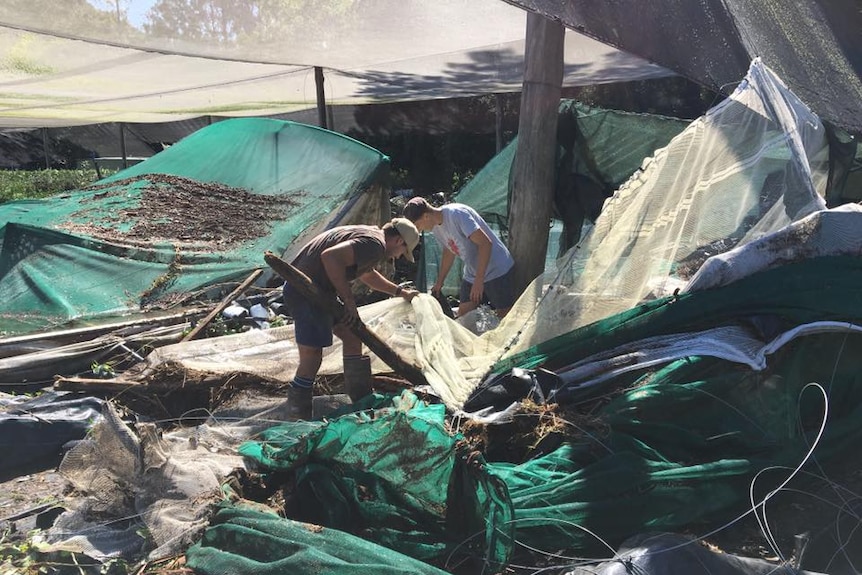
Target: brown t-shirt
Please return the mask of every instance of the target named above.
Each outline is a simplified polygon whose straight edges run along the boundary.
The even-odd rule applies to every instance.
[[[375,268],[385,257],[385,236],[383,230],[375,226],[357,225],[335,227],[313,238],[306,244],[292,261],[292,265],[306,274],[319,289],[334,294],[335,289],[328,277],[320,257],[323,251],[342,242],[348,242],[353,246],[355,265],[346,268],[346,276],[349,281]]]

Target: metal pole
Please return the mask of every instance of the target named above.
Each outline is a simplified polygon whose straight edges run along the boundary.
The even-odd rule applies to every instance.
[[[126,147],[125,134],[125,130],[124,123],[120,122],[119,125],[119,131],[122,162],[123,169],[127,169],[128,165]]]
[[[496,147],[496,153],[498,154],[502,151],[503,143],[503,135],[502,131],[503,121],[503,115],[502,98],[501,94],[495,94],[495,125]]]
[[[45,162],[45,168],[50,170],[49,138],[48,140],[48,128],[42,128],[43,149]]]

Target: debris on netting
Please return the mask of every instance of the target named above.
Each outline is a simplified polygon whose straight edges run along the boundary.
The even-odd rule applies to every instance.
[[[207,524],[211,506],[222,499],[220,482],[242,462],[232,450],[219,448],[225,441],[204,433],[204,428],[170,433],[162,432],[156,422],[129,416],[108,402],[103,412],[103,418],[84,441],[79,442],[66,453],[59,468],[60,473],[73,485],[78,494],[73,506],[61,515],[45,535],[47,543],[101,560],[113,557],[141,557],[152,553],[156,559],[183,551]]]
[[[500,320],[491,307],[485,304],[481,304],[476,308],[457,318],[457,321],[472,332],[478,335],[495,329],[499,325]],[[443,303],[441,303],[441,307],[445,310]]]
[[[362,411],[300,426],[290,423],[272,427],[239,447],[250,463],[267,473],[292,471],[295,475],[295,497],[299,505],[296,519],[360,535],[370,543],[391,548],[431,564],[441,566],[450,560],[486,560],[493,564],[504,562],[510,550],[511,511],[500,482],[489,473],[481,454],[448,430],[444,424],[445,408],[440,404],[427,404],[406,390],[370,412],[366,400],[354,407]]]
[[[545,453],[552,451],[565,442],[582,442],[586,436],[599,440],[607,435],[609,431],[608,426],[601,419],[590,414],[591,408],[574,409],[554,403],[540,404],[524,398],[511,421],[503,423],[481,423],[473,420],[453,418],[450,422],[453,431],[460,432],[473,448],[483,453],[487,460],[500,462],[521,463]],[[596,401],[596,405],[607,400],[602,398]]]
[[[243,297],[233,301],[223,309],[219,317],[215,318],[206,328],[206,336],[212,337],[237,333],[254,329],[268,329],[289,324],[292,321],[284,305],[281,289],[271,292]]]
[[[0,318],[0,333],[28,334],[76,321],[86,321],[176,307],[213,285],[244,276],[261,266],[261,254],[268,249],[280,254],[317,233],[336,225],[380,221],[387,199],[388,158],[379,151],[340,134],[293,122],[259,118],[236,118],[207,126],[153,157],[91,187],[57,197],[25,202],[9,202],[0,207],[0,233],[3,237],[0,293],[5,303]],[[31,289],[33,277],[40,278],[41,289]]]

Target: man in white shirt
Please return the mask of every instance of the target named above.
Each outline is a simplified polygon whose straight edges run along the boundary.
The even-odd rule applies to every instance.
[[[500,319],[506,315],[514,302],[515,297],[513,285],[513,260],[507,248],[479,214],[471,207],[458,203],[450,203],[438,208],[432,206],[423,197],[415,197],[408,201],[403,210],[403,215],[415,224],[418,231],[429,231],[434,235],[442,250],[442,258],[437,278],[431,292],[435,294],[440,292],[456,256],[463,260],[463,278],[460,288],[460,304],[458,310],[459,317],[476,308],[486,297]]]

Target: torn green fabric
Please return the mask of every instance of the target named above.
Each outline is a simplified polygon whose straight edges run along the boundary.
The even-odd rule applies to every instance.
[[[286,424],[274,427],[263,433],[260,440],[243,444],[239,451],[268,471],[294,471],[300,516],[303,520],[357,534],[369,540],[430,563],[443,565],[452,558],[469,557],[489,566],[507,564],[511,551],[512,511],[505,485],[493,473],[480,454],[471,452],[460,436],[444,427],[445,408],[441,405],[427,405],[409,391],[394,399],[393,406],[373,411],[359,411],[317,424]]]

